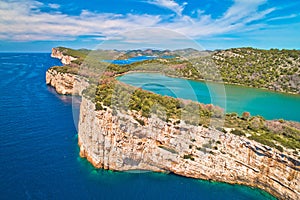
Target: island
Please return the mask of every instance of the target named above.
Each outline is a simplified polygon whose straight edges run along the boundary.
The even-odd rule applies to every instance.
[[[140,71],[163,72],[168,76],[216,82],[222,80],[226,83],[235,84],[300,95],[300,51],[294,50],[262,50],[250,48],[239,48],[204,52],[192,49],[176,50],[134,50],[130,51],[71,49],[62,47],[52,48],[52,56],[62,60],[65,66],[54,66],[46,71],[46,83],[54,87],[59,94],[80,95],[82,98],[78,128],[78,144],[80,148],[80,156],[86,158],[94,167],[119,171],[143,170],[176,174],[193,178],[237,184],[241,184],[262,189],[281,199],[300,199],[300,153],[300,123],[281,119],[275,120],[267,120],[260,116],[253,116],[245,111],[241,116],[235,113],[226,113],[218,106],[163,96],[131,86],[116,80],[116,77],[134,71]],[[110,60],[119,60],[140,56],[154,56],[158,58],[121,65],[106,62]],[[219,73],[208,73],[213,69],[218,69]]]

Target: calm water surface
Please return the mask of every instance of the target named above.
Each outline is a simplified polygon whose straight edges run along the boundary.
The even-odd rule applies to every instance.
[[[152,60],[158,58],[155,56],[135,56],[137,57],[133,57],[125,60],[103,60],[103,62],[107,62],[109,63],[121,65],[130,64],[137,62],[145,61],[148,60]]]
[[[197,101],[204,103],[212,103],[226,109],[226,112],[236,112],[240,114],[245,111],[249,112],[253,115],[261,115],[268,119],[278,119],[282,118],[288,120],[292,120],[300,122],[300,95],[289,95],[281,93],[277,93],[265,90],[231,85],[225,85],[209,83],[169,77],[156,73],[130,73],[117,78],[121,81],[159,94]]]

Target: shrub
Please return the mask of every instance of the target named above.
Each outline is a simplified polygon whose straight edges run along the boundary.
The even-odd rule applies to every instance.
[[[144,124],[146,123],[142,120],[135,117],[133,118],[142,126],[146,125]]]
[[[245,135],[242,131],[238,129],[235,129],[231,131],[231,133],[239,136],[244,136]]]
[[[193,156],[190,154],[185,154],[183,158],[185,159],[189,159],[193,161],[195,160]]]
[[[283,152],[283,150],[284,150],[282,146],[276,145],[275,148],[281,152]]]

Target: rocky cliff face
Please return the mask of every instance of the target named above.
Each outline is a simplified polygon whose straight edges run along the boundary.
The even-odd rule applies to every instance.
[[[121,171],[134,170],[149,170],[159,172],[172,172],[179,175],[190,177],[251,186],[260,188],[272,194],[281,199],[300,199],[300,174],[300,162],[269,147],[236,135],[223,133],[214,129],[197,126],[187,125],[183,121],[165,122],[154,116],[145,119],[135,112],[122,113],[106,107],[106,110],[96,111],[94,103],[83,97],[80,110],[80,119],[78,127],[78,143],[80,147],[80,155],[87,158],[96,168],[101,168]],[[82,90],[86,88],[89,84],[87,80],[74,74],[62,73],[50,68],[46,73],[46,83],[54,87],[59,94],[82,94]],[[55,57],[63,59],[60,54],[54,51]],[[72,62],[65,58],[64,62]]]
[[[57,93],[61,94],[74,95],[81,95],[83,90],[89,86],[88,80],[80,76],[68,73],[62,73],[50,68],[46,73],[46,84],[50,85],[56,89]]]
[[[90,100],[83,98],[80,110],[80,118],[78,130],[78,141],[80,148],[80,155],[87,158],[95,167],[100,168],[123,171],[126,170],[148,170],[160,172],[172,172],[179,175],[190,177],[224,182],[236,184],[242,184],[260,188],[282,199],[299,199],[300,189],[299,161],[293,159],[275,150],[243,137],[225,133],[209,128],[188,125],[183,122],[165,122],[154,116],[150,118],[144,118],[133,112],[123,113],[106,108],[107,110],[95,111],[95,105]]]
[[[60,51],[58,51],[60,50],[56,48],[52,48],[52,52],[51,57],[60,59],[62,63],[66,65],[71,63],[73,61],[77,59],[78,58],[71,57],[73,56],[65,55]]]

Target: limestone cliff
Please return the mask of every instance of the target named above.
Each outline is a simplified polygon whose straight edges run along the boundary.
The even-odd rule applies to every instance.
[[[87,158],[96,168],[100,168],[123,171],[126,170],[148,170],[160,172],[172,172],[179,175],[190,177],[224,182],[236,184],[242,184],[260,188],[272,194],[281,199],[300,199],[300,186],[299,161],[281,153],[276,150],[269,147],[236,135],[224,133],[211,128],[207,128],[200,126],[187,125],[182,120],[179,124],[174,122],[165,122],[154,116],[150,118],[143,118],[139,114],[134,112],[122,113],[118,111],[113,112],[108,106],[105,110],[96,111],[94,103],[83,97],[80,110],[80,119],[78,127],[78,141],[80,148],[80,155]],[[144,125],[142,125],[138,122],[142,120]]]
[[[81,95],[82,91],[89,86],[89,84],[88,80],[80,76],[68,73],[62,73],[50,68],[46,73],[46,84],[50,85],[56,89],[57,93],[61,94],[74,95]]]
[[[78,128],[78,143],[80,147],[80,155],[87,158],[96,168],[101,168],[121,171],[134,170],[149,170],[159,172],[171,172],[183,176],[251,186],[260,188],[281,199],[300,199],[300,173],[300,162],[296,159],[269,147],[243,137],[218,131],[212,128],[206,128],[202,126],[194,126],[186,124],[182,121],[166,122],[155,116],[144,118],[136,112],[130,111],[126,113],[118,111],[113,111],[109,108],[104,106],[104,110],[96,111],[94,103],[83,96],[80,111],[80,118]],[[89,84],[85,78],[69,73],[63,73],[51,68],[46,73],[46,83],[54,87],[59,94],[80,94]],[[69,64],[77,58],[65,55],[57,49],[53,48],[52,57],[61,59],[64,64]]]
[[[52,48],[52,50],[51,57],[60,59],[62,63],[66,65],[71,63],[73,61],[78,59],[76,58],[75,58],[69,55],[64,55],[63,52],[62,52],[57,48]]]

